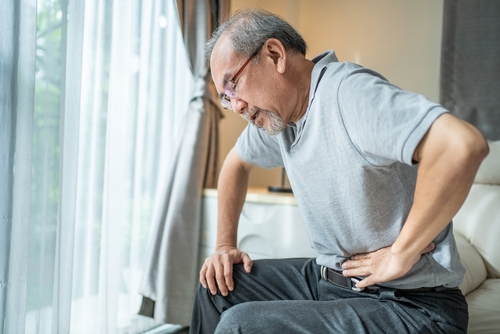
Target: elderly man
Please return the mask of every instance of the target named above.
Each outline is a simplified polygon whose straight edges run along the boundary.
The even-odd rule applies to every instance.
[[[200,284],[194,305],[191,333],[465,333],[467,328],[468,314],[466,301],[458,287],[464,274],[453,236],[451,220],[465,199],[481,161],[488,153],[488,146],[482,135],[472,126],[452,116],[442,107],[419,95],[401,90],[388,82],[380,74],[352,63],[338,61],[331,50],[309,60],[305,58],[306,45],[303,39],[287,22],[265,11],[251,10],[237,13],[219,27],[207,45],[213,78],[224,108],[232,110],[250,122],[223,163],[218,186],[218,233],[215,253],[205,260],[200,272]],[[238,219],[244,202],[250,170],[254,164],[266,168],[285,166],[307,229],[311,245],[320,255],[315,259],[283,259],[253,261],[236,247]]]

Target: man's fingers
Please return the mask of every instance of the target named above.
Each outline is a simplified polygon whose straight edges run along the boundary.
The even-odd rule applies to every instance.
[[[354,260],[360,260],[364,259],[369,258],[370,253],[362,253],[354,255],[349,259]]]
[[[368,267],[365,267],[361,268],[357,268],[345,270],[342,271],[342,274],[346,277],[366,276],[368,276],[372,274]]]
[[[435,248],[435,244],[436,243],[432,242],[424,248],[421,252],[422,255],[430,252],[434,250]]]
[[[368,277],[362,280],[356,284],[356,287],[359,288],[365,288],[373,285],[376,284],[371,278],[371,276],[368,276]]]
[[[217,292],[217,284],[215,280],[215,277],[216,269],[215,269],[212,264],[208,269],[206,273],[206,279],[208,288],[213,295],[215,295]]]
[[[247,273],[250,273],[251,271],[252,265],[253,267],[253,262],[247,253],[242,253],[242,261],[244,265],[244,268]]]
[[[208,266],[204,265],[200,273],[200,282],[205,288],[209,287],[208,288],[213,295],[217,294],[218,289],[222,295],[226,296],[228,292],[228,287],[231,292],[233,289],[232,273],[231,266],[225,266],[225,267],[221,264],[216,265],[212,264]]]
[[[214,295],[219,291],[223,296],[227,296],[229,292],[234,290],[233,271],[233,265],[239,263],[243,263],[245,271],[249,273],[253,265],[253,263],[248,254],[241,252],[236,249],[227,251],[227,250],[218,251],[213,255],[205,260],[205,262],[200,271],[200,283]]]
[[[208,266],[205,264],[204,264],[201,269],[199,273],[199,280],[203,287],[206,288],[207,288],[207,284],[206,275]]]
[[[224,266],[223,264],[219,264],[216,268],[215,273],[215,279],[220,292],[223,296],[227,296],[228,292],[228,290],[225,279],[224,270]],[[212,294],[216,294],[217,290],[215,288],[215,293],[211,289]]]
[[[224,276],[225,284],[227,288],[229,291],[233,291],[234,287],[234,284],[232,274],[233,276],[232,269],[232,265],[226,265],[224,268]]]
[[[364,258],[360,260],[348,260],[343,263],[342,264],[342,268],[345,269],[354,269],[371,265],[371,263],[368,258]]]

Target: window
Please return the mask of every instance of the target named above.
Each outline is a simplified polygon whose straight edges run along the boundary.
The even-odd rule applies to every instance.
[[[59,0],[37,0],[35,89],[32,134],[33,138],[31,190],[28,235],[11,241],[25,245],[28,249],[25,291],[25,314],[17,314],[27,333],[65,332],[66,327],[73,333],[136,333],[155,325],[153,319],[142,319],[137,315],[142,297],[137,292],[141,276],[141,270],[150,226],[173,148],[177,129],[193,89],[193,81],[178,24],[174,1],[87,0],[83,2]]]

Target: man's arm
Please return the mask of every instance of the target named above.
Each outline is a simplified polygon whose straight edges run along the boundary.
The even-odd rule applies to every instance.
[[[218,216],[217,237],[215,253],[206,259],[200,271],[200,282],[205,288],[209,288],[212,294],[216,295],[218,287],[222,295],[226,296],[228,292],[233,290],[234,286],[232,275],[233,269],[233,264],[243,263],[246,271],[250,272],[252,266],[252,262],[249,256],[236,248],[238,222],[245,199],[248,186],[248,179],[252,166],[239,158],[234,147],[226,158],[220,173],[218,185]]]
[[[415,150],[413,157],[419,164],[413,205],[405,223],[398,237],[392,246],[372,253],[355,255],[343,264],[344,276],[367,276],[357,287],[365,287],[395,279],[405,275],[419,259],[423,251],[448,224],[459,210],[466,198],[471,187],[477,171],[482,161],[487,155],[489,151],[488,145],[481,133],[471,125],[448,114],[442,114],[433,124]]]

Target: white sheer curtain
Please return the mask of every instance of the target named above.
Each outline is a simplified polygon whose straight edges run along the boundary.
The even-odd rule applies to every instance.
[[[34,70],[24,78],[19,77],[11,94],[24,102],[12,107],[15,142],[10,151],[14,157],[10,201],[12,216],[5,229],[10,235],[6,258],[7,269],[0,282],[6,286],[6,296],[0,305],[5,333],[137,333],[155,325],[153,320],[137,316],[141,300],[138,290],[149,228],[166,168],[182,115],[187,108],[192,89],[192,79],[173,1],[147,0],[43,0],[21,1],[17,7],[1,0],[3,9],[8,7],[13,10],[0,12],[0,21],[10,15],[9,21],[18,26],[12,45],[20,50],[11,54],[18,55],[18,73],[32,60]],[[27,159],[18,156],[21,150],[29,150]],[[31,26],[33,31],[22,32]]]

